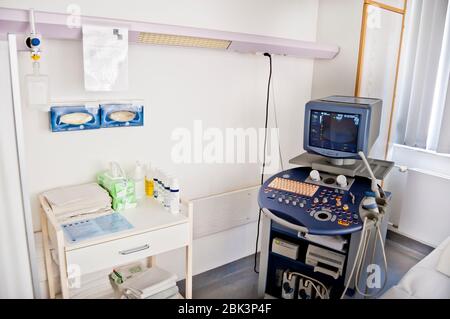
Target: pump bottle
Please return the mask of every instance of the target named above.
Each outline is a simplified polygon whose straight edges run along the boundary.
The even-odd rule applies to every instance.
[[[170,212],[173,214],[178,214],[180,211],[180,197],[179,184],[177,179],[172,177],[170,185]]]
[[[154,175],[151,164],[149,163],[147,166],[145,177],[145,188],[146,196],[149,197],[153,197],[154,191]]]
[[[137,199],[142,199],[145,195],[144,170],[140,162],[138,161],[137,160],[135,170],[133,175],[133,179],[135,183],[135,194]]]
[[[153,188],[154,186],[153,195],[154,199],[158,200],[159,194],[159,178],[158,180],[159,174],[159,170],[158,168],[154,168],[153,173],[154,171],[153,182]]]

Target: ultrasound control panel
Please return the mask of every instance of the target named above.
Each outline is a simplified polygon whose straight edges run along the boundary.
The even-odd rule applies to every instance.
[[[299,167],[276,174],[267,180],[260,189],[258,199],[260,207],[270,210],[273,214],[294,224],[306,227],[310,234],[323,235],[340,235],[355,232],[362,229],[362,221],[359,216],[359,206],[366,193],[370,190],[371,183],[369,179],[357,176],[352,182],[351,187],[344,189],[330,180],[324,184],[314,183],[309,179],[310,167]],[[328,173],[327,178],[331,178]]]

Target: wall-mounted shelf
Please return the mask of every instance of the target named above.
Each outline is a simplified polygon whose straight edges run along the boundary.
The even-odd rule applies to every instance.
[[[81,25],[87,24],[128,27],[129,33],[129,43],[142,44],[171,45],[219,49],[244,53],[269,52],[267,53],[292,56],[303,58],[332,59],[339,53],[339,47],[335,45],[320,44],[312,42],[249,34],[179,26],[133,21],[94,17],[80,16]],[[52,39],[81,39],[81,28],[69,27],[67,23],[69,16],[68,14],[55,13],[35,11],[36,30],[45,38]],[[0,39],[5,39],[8,33],[23,34],[29,33],[29,10],[0,8]]]

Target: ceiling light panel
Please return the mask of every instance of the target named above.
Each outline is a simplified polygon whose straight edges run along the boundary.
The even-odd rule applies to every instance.
[[[139,43],[159,45],[181,46],[186,47],[212,48],[217,49],[227,49],[230,45],[232,41],[225,40],[205,38],[185,36],[164,34],[143,32],[140,32],[138,36],[138,41]]]

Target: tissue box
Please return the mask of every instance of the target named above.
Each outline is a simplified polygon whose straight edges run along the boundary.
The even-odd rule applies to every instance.
[[[77,130],[98,129],[100,128],[100,112],[98,106],[74,105],[70,106],[52,106],[49,113],[50,115],[50,125],[52,132],[71,131]]]
[[[97,180],[98,184],[107,190],[112,198],[112,208],[119,211],[124,209],[136,207],[137,203],[135,192],[135,185],[134,181],[129,179],[125,180],[121,178],[115,179],[110,177],[107,171],[97,174]]]
[[[131,104],[100,104],[100,110],[101,114],[100,118],[101,126],[102,128],[130,126],[144,126],[144,106],[139,104],[135,105]]]
[[[137,200],[134,194],[132,195],[128,195],[127,197],[123,198],[113,198],[112,203],[112,208],[115,210],[120,211],[131,208],[135,208],[137,205]]]

